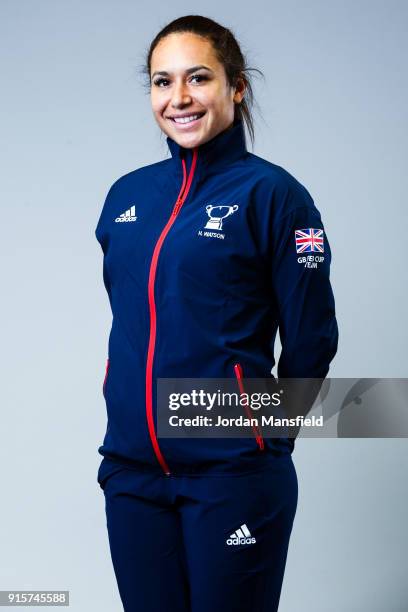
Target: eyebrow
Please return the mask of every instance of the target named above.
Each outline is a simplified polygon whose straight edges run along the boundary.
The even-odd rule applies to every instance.
[[[198,65],[193,67],[186,69],[185,74],[190,74],[200,69],[204,69],[209,71],[212,72],[212,70],[208,67],[204,65]],[[152,74],[151,78],[152,80],[155,75],[169,76],[169,73],[165,71],[156,71]]]

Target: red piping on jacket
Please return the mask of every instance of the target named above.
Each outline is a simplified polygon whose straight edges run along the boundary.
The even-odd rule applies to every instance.
[[[236,375],[240,391],[241,394],[245,393],[243,382],[243,372],[241,364],[237,363],[234,366],[234,370]],[[252,425],[253,429],[256,440],[259,446],[260,450],[264,450],[264,441],[259,429],[256,425]],[[249,408],[245,403],[245,409],[249,418],[253,418],[250,412]]]
[[[183,178],[182,185],[172,212],[170,217],[167,222],[160,235],[154,249],[150,266],[148,285],[148,294],[150,318],[150,330],[146,369],[146,410],[149,433],[155,454],[166,475],[170,475],[171,473],[160,449],[157,439],[154,425],[153,410],[152,378],[154,353],[156,336],[156,309],[154,293],[154,286],[159,254],[161,247],[166,236],[175,220],[180,209],[188,195],[192,181],[196,165],[198,153],[197,148],[194,148],[188,180],[185,160],[182,158]]]

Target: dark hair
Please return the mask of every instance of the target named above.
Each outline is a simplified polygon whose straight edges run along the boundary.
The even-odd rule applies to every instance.
[[[255,102],[249,72],[254,70],[263,76],[262,71],[247,66],[246,60],[236,39],[231,30],[226,28],[209,18],[198,15],[187,15],[174,20],[164,27],[156,36],[151,43],[146,55],[142,71],[148,78],[147,87],[150,92],[151,83],[150,77],[151,71],[151,60],[153,52],[159,41],[168,35],[174,33],[191,32],[206,39],[211,42],[218,60],[224,67],[228,84],[236,87],[237,78],[242,78],[246,85],[246,91],[241,103],[235,105],[234,118],[240,118],[245,123],[251,139],[252,147],[254,143],[254,124],[252,112],[252,108]]]

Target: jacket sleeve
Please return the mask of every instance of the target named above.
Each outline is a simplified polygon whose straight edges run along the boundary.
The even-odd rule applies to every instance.
[[[105,198],[94,233],[96,238],[99,243],[103,253],[103,280],[108,296],[110,304],[112,308],[112,297],[111,286],[106,263],[106,257],[109,246],[109,233],[107,220],[113,215],[112,206],[117,193],[120,179],[118,179],[109,189]]]
[[[272,288],[278,312],[279,333],[282,349],[277,368],[278,378],[325,378],[329,370],[329,365],[337,351],[338,337],[338,329],[335,314],[335,304],[330,279],[331,250],[320,214],[307,190],[303,188],[292,194],[290,208],[273,223],[272,238]]]

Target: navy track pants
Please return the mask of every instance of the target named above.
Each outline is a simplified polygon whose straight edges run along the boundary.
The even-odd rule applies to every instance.
[[[279,457],[265,468],[251,473],[182,475],[166,475],[128,468],[104,458],[98,471],[98,481],[104,492],[109,545],[118,588],[125,612],[275,612],[278,608],[292,526],[297,507],[298,485],[296,472],[290,453]]]

